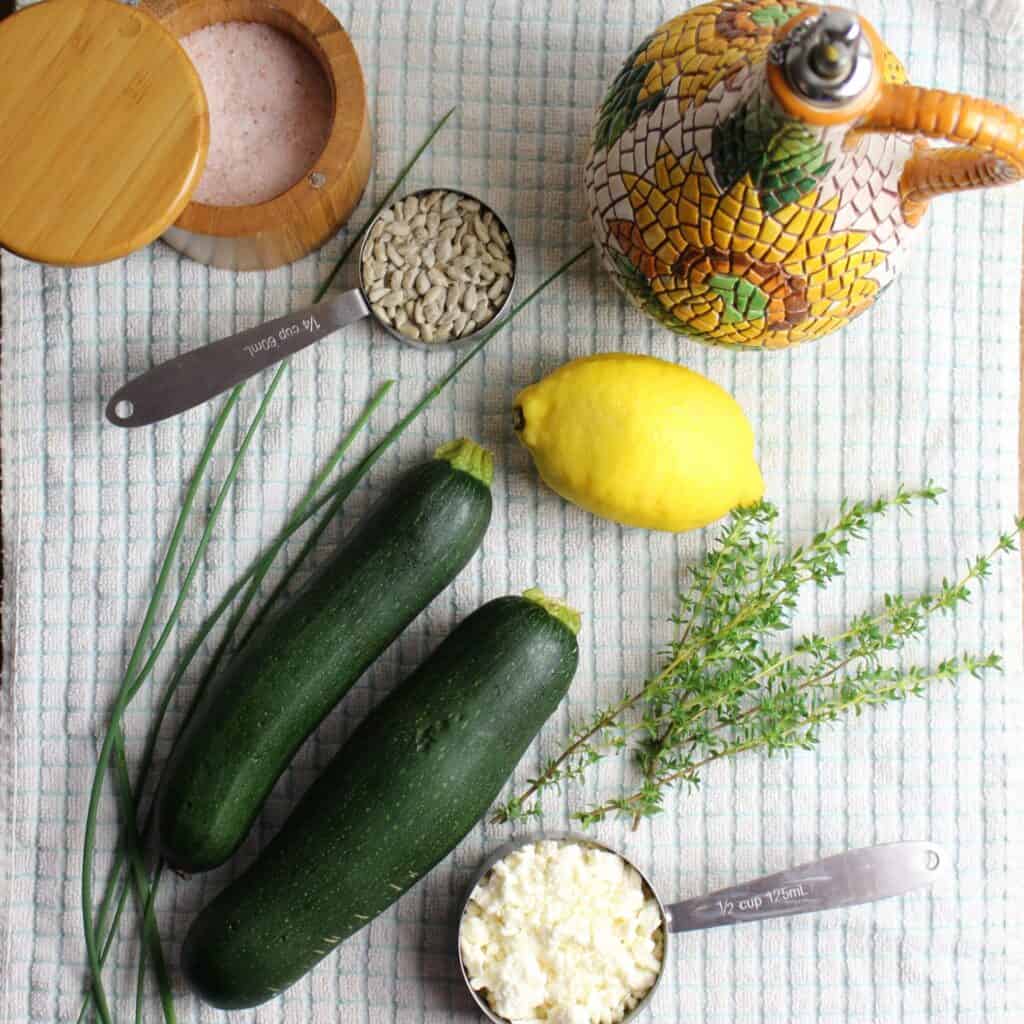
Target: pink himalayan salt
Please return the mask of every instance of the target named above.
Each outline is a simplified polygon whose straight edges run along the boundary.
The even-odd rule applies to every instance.
[[[265,202],[287,190],[311,168],[327,141],[332,115],[330,87],[318,60],[293,38],[273,27],[258,23],[231,21],[200,28],[179,40],[195,66],[204,87],[210,111],[210,146],[205,170],[193,199],[206,204],[233,206]]]

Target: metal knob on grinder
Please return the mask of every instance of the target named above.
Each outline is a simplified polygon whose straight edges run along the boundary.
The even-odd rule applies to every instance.
[[[788,82],[795,91],[811,102],[827,106],[840,106],[860,96],[870,83],[874,68],[874,58],[871,45],[856,15],[840,8],[827,8],[820,14],[797,23],[786,37],[775,48],[773,58],[783,64]]]

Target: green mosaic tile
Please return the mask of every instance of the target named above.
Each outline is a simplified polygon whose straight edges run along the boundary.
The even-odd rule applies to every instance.
[[[727,274],[714,274],[708,280],[708,287],[722,298],[724,305],[722,323],[735,323],[764,318],[769,301],[768,296],[756,285],[739,277]]]
[[[598,148],[606,148],[611,145],[646,112],[654,111],[665,97],[665,90],[658,90],[640,101],[639,97],[648,76],[652,63],[635,66],[636,62],[653,41],[653,35],[640,42],[614,81],[599,111],[594,131],[594,145]]]

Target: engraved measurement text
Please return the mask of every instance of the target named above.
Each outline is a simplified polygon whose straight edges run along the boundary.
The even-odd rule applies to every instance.
[[[262,352],[276,349],[279,344],[295,336],[304,331],[308,333],[320,329],[321,326],[315,316],[304,317],[300,322],[295,322],[281,327],[276,334],[271,334],[243,347],[251,358]]]

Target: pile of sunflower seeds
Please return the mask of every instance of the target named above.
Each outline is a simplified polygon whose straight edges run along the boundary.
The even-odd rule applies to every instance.
[[[494,214],[477,201],[453,192],[440,190],[406,197],[383,212],[375,223],[362,252],[362,279],[373,314],[408,338],[439,344],[468,335],[490,323],[504,304],[512,287],[514,263],[510,238]]]

